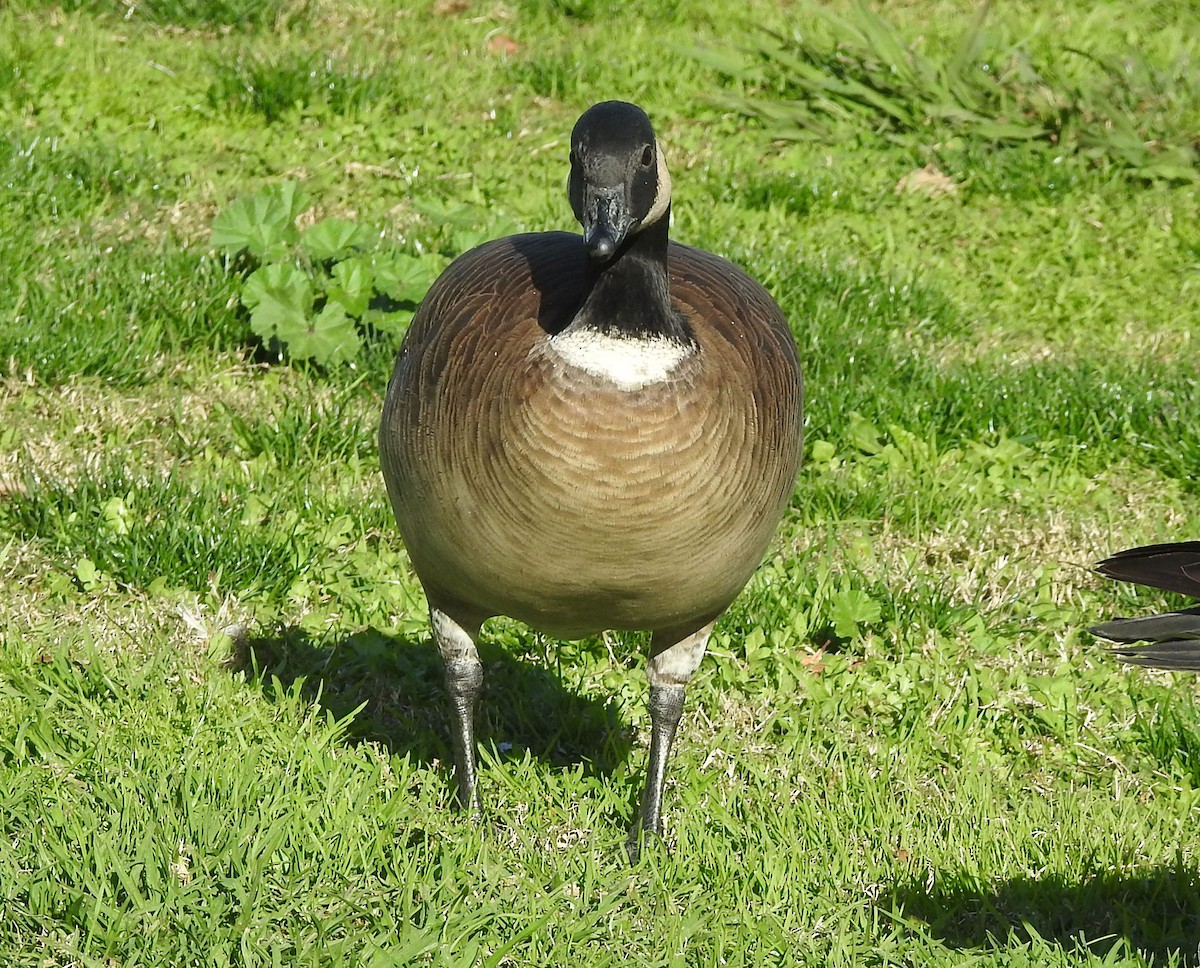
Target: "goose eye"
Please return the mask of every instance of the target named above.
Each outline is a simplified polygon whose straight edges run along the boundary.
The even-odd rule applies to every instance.
[[[641,163],[643,167],[648,167],[652,164],[653,158],[653,151],[651,146],[647,144],[642,154]]]

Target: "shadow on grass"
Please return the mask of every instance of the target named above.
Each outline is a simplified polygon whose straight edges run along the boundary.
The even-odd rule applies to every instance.
[[[269,699],[301,682],[301,691],[339,719],[365,704],[348,731],[353,739],[379,742],[393,754],[410,755],[417,763],[452,763],[448,723],[450,714],[443,683],[442,662],[434,646],[424,638],[388,635],[372,628],[340,637],[313,637],[297,627],[284,627],[272,635],[252,637],[243,644],[234,663]],[[583,764],[588,775],[606,775],[626,760],[632,748],[632,730],[621,721],[613,705],[573,694],[546,668],[514,659],[496,645],[480,643],[485,679],[476,717],[478,742],[495,746],[497,758],[524,756],[525,751],[555,766]]]
[[[1068,953],[1085,949],[1101,958],[1117,947],[1157,968],[1172,964],[1185,968],[1200,967],[1200,871],[1168,866],[1135,873],[1101,873],[1075,883],[1054,875],[1039,879],[1015,878],[991,887],[964,884],[933,887],[929,892],[923,883],[899,884],[886,903],[901,922],[956,949],[990,949],[1033,941],[1061,945]]]

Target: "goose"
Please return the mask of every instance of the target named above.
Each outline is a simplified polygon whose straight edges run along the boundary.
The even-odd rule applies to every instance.
[[[760,562],[791,499],[801,453],[803,388],[795,341],[781,310],[762,286],[722,257],[669,241],[671,178],[648,115],[634,104],[605,100],[582,113],[570,136],[568,197],[583,235],[557,231],[514,235],[482,244],[454,260],[427,292],[405,335],[386,394],[379,439],[382,472],[402,539],[428,602],[433,637],[441,656],[453,722],[455,784],[460,807],[479,816],[474,711],[484,676],[477,647],[482,622],[502,614],[563,640],[612,630],[649,630],[648,680],[651,735],[645,786],[626,849],[634,862],[647,838],[661,837],[664,780],[689,681],[699,666],[715,621],[732,602]]]
[[[1120,644],[1113,652],[1120,659],[1131,664],[1162,669],[1200,671],[1200,607],[1170,613],[1132,618],[1121,618],[1089,628],[1089,632]],[[1177,593],[1200,599],[1200,540],[1143,546],[1122,551],[1098,563],[1095,568],[1102,576]],[[1151,644],[1134,647],[1128,643],[1147,642]]]

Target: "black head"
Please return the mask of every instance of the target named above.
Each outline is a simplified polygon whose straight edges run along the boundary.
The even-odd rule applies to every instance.
[[[610,260],[627,236],[665,217],[669,208],[671,189],[670,178],[658,147],[650,120],[643,110],[629,102],[607,101],[592,106],[578,119],[571,136],[571,168],[568,189],[572,209],[584,230],[584,240],[590,258],[602,262]]]

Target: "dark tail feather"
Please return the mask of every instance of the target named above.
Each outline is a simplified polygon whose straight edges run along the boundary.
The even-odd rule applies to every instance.
[[[1117,619],[1088,629],[1093,634],[1122,644],[1112,652],[1118,659],[1135,665],[1174,670],[1200,671],[1200,607],[1159,615]],[[1146,546],[1122,551],[1099,563],[1095,569],[1106,577],[1200,598],[1200,540]],[[1128,647],[1123,644],[1148,641],[1147,645]]]
[[[1122,551],[1098,563],[1095,570],[1107,577],[1200,598],[1200,540],[1145,546]]]
[[[1116,657],[1131,664],[1162,669],[1200,671],[1200,608],[1143,617],[1117,619],[1088,629],[1092,634],[1122,644],[1112,651]],[[1144,641],[1151,644],[1130,647],[1125,644]]]
[[[1122,661],[1139,666],[1171,670],[1200,672],[1200,639],[1158,642],[1139,647],[1121,647],[1112,650],[1113,654]]]
[[[1200,639],[1200,608],[1134,618],[1119,618],[1093,627],[1088,630],[1093,634],[1120,643],[1128,643],[1142,641],[1164,642],[1169,640]]]

